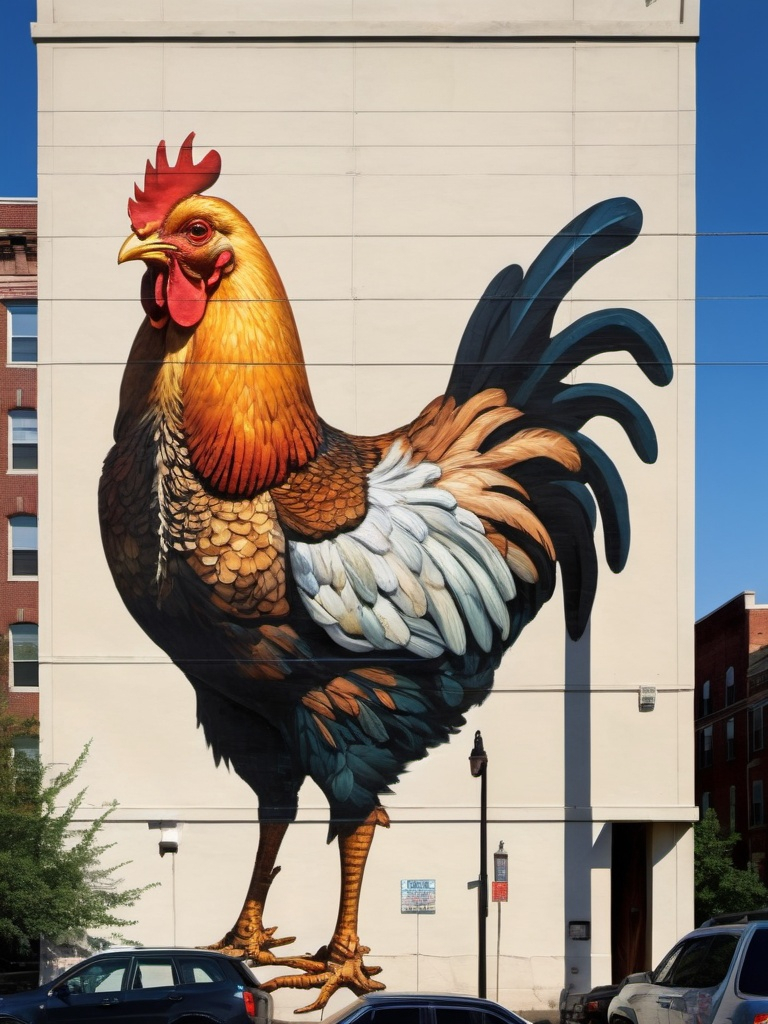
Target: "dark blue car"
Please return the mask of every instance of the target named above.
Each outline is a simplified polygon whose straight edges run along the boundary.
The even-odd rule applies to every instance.
[[[119,948],[106,951],[81,962],[50,983],[33,990],[0,997],[0,1023],[47,1024],[100,1024],[107,1021],[139,1024],[266,1024],[271,1018],[271,998],[259,989],[257,979],[242,962],[218,953],[203,950],[167,948],[161,949]]]
[[[382,992],[364,996],[331,1017],[325,1019],[324,1024],[530,1024],[524,1018],[490,1000],[460,995],[436,994],[403,994]]]

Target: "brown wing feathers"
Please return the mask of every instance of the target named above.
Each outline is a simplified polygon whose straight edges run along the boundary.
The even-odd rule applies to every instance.
[[[522,412],[507,405],[505,393],[499,389],[489,389],[475,395],[459,407],[453,398],[444,398],[431,403],[409,429],[408,436],[418,454],[440,466],[442,473],[437,485],[450,491],[462,507],[472,512],[482,520],[487,534],[518,577],[533,584],[538,578],[537,562],[544,556],[553,564],[556,557],[554,547],[548,532],[530,506],[528,493],[513,477],[514,468],[533,459],[543,458],[561,466],[568,472],[577,472],[580,466],[579,454],[572,442],[556,431],[543,428],[529,429],[508,427],[523,416]],[[504,426],[515,432],[483,451],[490,435]],[[539,549],[536,561],[531,556],[530,544]]]

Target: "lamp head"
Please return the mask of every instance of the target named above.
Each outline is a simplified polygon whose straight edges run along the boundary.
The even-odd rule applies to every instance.
[[[471,775],[476,778],[480,777],[484,774],[488,762],[488,758],[484,748],[481,733],[478,729],[475,734],[474,742],[474,746],[469,757]]]

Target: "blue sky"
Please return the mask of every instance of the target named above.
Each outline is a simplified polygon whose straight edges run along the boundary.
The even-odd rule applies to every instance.
[[[763,416],[768,388],[768,145],[766,102],[768,95],[768,4],[763,0],[702,0],[701,39],[698,52],[697,229],[697,365],[696,612],[699,617],[743,590],[755,590],[758,601],[768,601],[768,534],[766,524],[768,479]]]
[[[768,545],[765,528],[768,485],[766,442],[762,440],[764,400],[768,390],[768,93],[768,1],[756,0],[702,0],[701,39],[698,52],[698,141],[697,176],[698,216],[697,319],[696,616],[701,616],[743,590],[756,590],[758,600],[768,601]],[[36,124],[35,57],[28,26],[35,17],[35,0],[4,0],[0,12],[5,88],[0,95],[0,196],[36,195]],[[10,82],[18,82],[18,89],[7,88]]]

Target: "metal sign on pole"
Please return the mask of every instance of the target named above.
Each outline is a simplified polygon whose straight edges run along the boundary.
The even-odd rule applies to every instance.
[[[508,856],[504,849],[504,844],[502,840],[499,845],[499,849],[494,854],[494,877],[492,885],[492,901],[499,903],[508,901]]]
[[[499,989],[501,942],[501,902],[508,902],[508,856],[504,849],[504,842],[500,841],[498,850],[494,854],[494,877],[492,885],[492,900],[497,903],[497,933],[496,956],[496,1000],[499,1001]]]
[[[434,915],[436,911],[436,879],[401,879],[401,913],[415,916],[416,927],[416,991],[419,991],[420,984],[419,973],[420,951],[420,935],[419,924],[421,915]]]
[[[436,883],[434,879],[401,879],[401,914],[434,914],[436,910]]]

